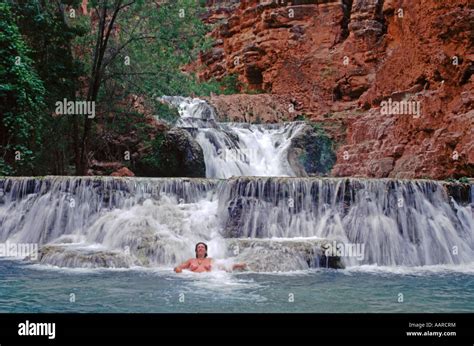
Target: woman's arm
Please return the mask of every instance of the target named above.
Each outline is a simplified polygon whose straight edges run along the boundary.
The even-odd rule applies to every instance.
[[[174,271],[177,273],[181,273],[183,269],[187,269],[189,268],[191,264],[191,260],[189,260],[185,262],[178,266],[174,268]]]
[[[240,269],[241,270],[245,269],[247,267],[246,263],[237,263],[232,266],[232,270]]]

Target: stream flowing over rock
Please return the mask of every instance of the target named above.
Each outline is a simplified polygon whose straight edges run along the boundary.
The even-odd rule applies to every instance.
[[[299,178],[243,177],[228,179],[86,177],[63,177],[21,178],[0,178],[0,243],[39,243],[38,262],[63,267],[170,267],[193,256],[194,243],[207,241],[212,258],[248,261],[249,269],[257,271],[282,271],[306,269],[312,267],[340,267],[367,264],[416,266],[421,265],[471,263],[474,259],[474,221],[472,213],[474,186],[425,180],[410,181],[387,179],[373,180],[349,178]],[[335,243],[344,247],[361,245],[353,255],[327,251]]]
[[[203,151],[207,178],[228,178],[234,176],[306,176],[312,174],[327,174],[335,163],[335,157],[330,140],[307,123],[300,121],[272,124],[254,124],[217,121],[215,110],[207,101],[196,98],[187,98],[179,96],[163,96],[162,100],[177,108],[181,115],[174,130],[182,134],[184,129],[190,133]],[[201,168],[201,160],[181,159],[178,161],[187,163],[185,176],[191,176],[189,172],[194,161],[197,169]],[[185,143],[193,143],[191,138]],[[170,143],[179,142],[173,139]],[[193,154],[199,150],[192,150]]]

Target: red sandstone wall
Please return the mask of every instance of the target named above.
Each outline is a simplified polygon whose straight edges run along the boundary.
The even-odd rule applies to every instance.
[[[244,0],[240,1],[208,1],[210,11],[205,20],[216,25],[211,35],[217,40],[212,50],[202,55],[199,62],[199,76],[204,79],[235,74],[248,90],[258,90],[271,95],[233,96],[214,99],[217,108],[234,120],[248,101],[254,109],[267,110],[259,119],[265,121],[289,120],[303,113],[315,120],[321,122],[338,143],[338,159],[332,173],[336,176],[357,176],[410,178],[419,177],[443,178],[474,175],[474,84],[473,69],[474,4],[468,0],[408,0],[280,1],[278,6],[275,1]],[[404,114],[381,114],[381,101],[389,99],[421,102],[420,117]],[[233,98],[239,98],[239,108],[226,103],[234,102]],[[457,57],[458,64],[453,64],[453,57]]]

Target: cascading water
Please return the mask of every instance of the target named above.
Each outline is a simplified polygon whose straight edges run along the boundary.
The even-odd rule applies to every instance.
[[[446,185],[435,181],[372,180],[336,178],[236,178],[227,180],[189,179],[86,177],[47,177],[43,178],[0,178],[0,242],[37,243],[41,246],[40,262],[59,266],[86,267],[171,266],[193,256],[193,245],[198,241],[207,241],[213,257],[223,258],[236,256],[236,260],[245,260],[255,270],[262,271],[303,269],[321,264],[321,245],[335,241],[346,244],[364,244],[363,258],[341,257],[345,265],[373,264],[415,266],[419,265],[472,263],[474,259],[474,220],[469,204],[456,202],[447,194]],[[473,194],[471,185],[469,195]]]
[[[0,189],[6,190],[0,209],[0,242],[49,244],[42,253],[46,262],[61,266],[117,266],[142,265],[169,265],[186,259],[192,256],[192,244],[204,238],[219,243],[218,234],[214,234],[216,221],[215,210],[217,206],[211,195],[216,182],[210,180],[164,179],[136,179],[132,180],[51,177],[43,179],[15,178],[0,182]]]
[[[297,178],[288,157],[292,141],[306,124],[299,122],[268,125],[258,125],[217,122],[214,109],[203,100],[179,97],[162,97],[164,101],[177,107],[181,116],[176,125],[189,131],[203,149],[207,179],[169,178],[57,177],[33,178],[0,178],[0,244],[38,244],[40,248],[38,262],[63,267],[171,267],[193,256],[194,243],[205,240],[213,257],[219,259],[229,258],[246,262],[252,271],[288,271],[320,266],[339,267],[367,264],[389,266],[414,266],[444,264],[472,264],[474,260],[474,186],[455,185],[464,197],[452,192],[452,184],[425,180],[414,180],[330,178]]]
[[[295,172],[288,161],[288,152],[292,139],[304,126],[304,122],[297,122],[278,124],[261,124],[227,123],[217,122],[214,109],[202,99],[193,98],[163,96],[162,100],[178,108],[180,116],[176,126],[195,132],[195,138],[203,150],[206,167],[206,178],[228,178],[232,176],[295,176]]]
[[[474,259],[474,222],[470,207],[460,205],[448,197],[445,189],[441,183],[433,181],[371,180],[349,179],[319,179],[305,178],[287,179],[271,178],[253,179],[240,178],[232,181],[223,189],[222,200],[227,202],[220,204],[220,213],[224,214],[227,208],[231,217],[227,219],[226,229],[229,235],[240,237],[272,238],[317,237],[348,244],[363,244],[365,248],[363,259],[351,257],[343,258],[347,265],[367,264],[412,266],[419,265],[471,263]]]

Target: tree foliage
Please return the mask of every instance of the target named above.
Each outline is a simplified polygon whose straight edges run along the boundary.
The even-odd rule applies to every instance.
[[[92,158],[120,160],[122,147],[115,142],[131,134],[143,141],[141,147],[157,149],[156,131],[150,137],[150,125],[144,113],[150,113],[171,124],[178,114],[158,101],[161,95],[178,95],[197,96],[223,92],[231,84],[198,81],[189,68],[200,52],[211,48],[211,41],[206,35],[209,29],[200,18],[204,10],[205,1],[189,0],[157,1],[131,0],[88,0],[87,15],[80,11],[82,0],[67,0],[47,1],[33,0],[2,2],[0,9],[0,82],[1,118],[0,129],[1,139],[0,174],[28,174],[33,175],[56,174],[86,174]],[[55,103],[64,99],[71,101],[91,101],[96,103],[96,118],[91,119],[84,115],[55,115]],[[17,152],[22,160],[14,160]],[[18,57],[22,64],[14,64]],[[141,104],[142,109],[137,109],[137,102]]]
[[[57,2],[23,1],[15,2],[13,12],[21,33],[30,48],[30,56],[36,71],[43,82],[46,91],[44,96],[46,107],[45,111],[37,115],[43,122],[42,150],[37,153],[40,159],[35,166],[35,174],[63,174],[70,173],[69,166],[73,163],[74,155],[74,143],[78,141],[74,136],[78,129],[77,120],[68,115],[62,115],[54,114],[55,103],[65,98],[69,100],[75,100],[79,86],[78,81],[85,71],[83,65],[79,58],[74,58],[73,41],[84,35],[89,30],[80,22],[72,20],[66,15],[67,11],[66,5],[73,6],[79,6],[80,0]]]
[[[14,174],[21,175],[34,173],[34,167],[37,163],[42,137],[43,123],[41,115],[44,109],[44,101],[45,89],[41,80],[33,67],[33,61],[28,57],[29,50],[22,37],[12,14],[10,6],[5,3],[0,3],[0,140],[0,174],[7,175]]]

